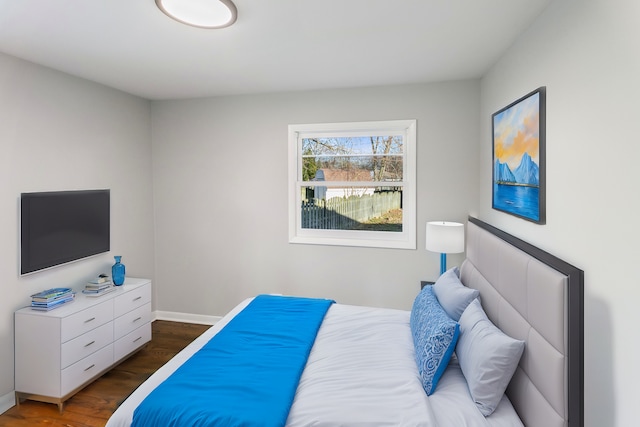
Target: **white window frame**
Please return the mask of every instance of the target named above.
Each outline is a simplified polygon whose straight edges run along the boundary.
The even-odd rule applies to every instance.
[[[288,189],[289,209],[289,243],[387,248],[408,249],[416,249],[416,120],[394,120],[386,121],[304,124],[288,125],[289,151],[289,185]],[[394,186],[398,185],[403,187],[403,223],[402,232],[350,230],[334,230],[302,229],[301,224],[301,187],[305,185],[302,180],[302,139],[306,138],[389,135],[403,134],[403,181],[399,183],[393,182]],[[335,183],[348,185],[350,183]]]

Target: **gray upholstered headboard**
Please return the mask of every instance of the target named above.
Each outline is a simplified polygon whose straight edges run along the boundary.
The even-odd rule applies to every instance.
[[[508,335],[526,341],[525,350],[517,370],[507,390],[507,394],[526,427],[583,427],[583,380],[583,272],[558,258],[475,218],[470,217],[467,228],[467,238],[466,259],[461,267],[461,280],[465,285],[479,290],[483,307],[491,320]]]

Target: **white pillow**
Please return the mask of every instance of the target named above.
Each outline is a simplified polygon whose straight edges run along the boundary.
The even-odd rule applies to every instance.
[[[467,381],[472,398],[482,414],[486,417],[493,412],[499,403],[515,371],[524,350],[524,341],[513,339],[502,332],[488,319],[478,299],[474,299],[466,308],[459,320],[460,328],[460,334],[456,349],[456,354],[462,371]]]
[[[459,278],[459,272],[458,267],[453,267],[442,274],[437,280],[433,286],[434,292],[440,304],[449,316],[454,320],[458,321],[461,315],[471,301],[475,299],[479,296],[479,290],[468,288],[462,284]]]

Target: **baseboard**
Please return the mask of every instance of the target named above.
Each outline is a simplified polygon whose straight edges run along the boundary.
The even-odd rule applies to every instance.
[[[153,314],[153,320],[162,320],[180,322],[202,324],[209,325],[213,325],[219,321],[223,317],[217,316],[210,316],[176,312],[158,311],[154,311]]]
[[[5,412],[11,408],[16,405],[15,396],[15,392],[11,392],[3,396],[0,396],[0,414]]]

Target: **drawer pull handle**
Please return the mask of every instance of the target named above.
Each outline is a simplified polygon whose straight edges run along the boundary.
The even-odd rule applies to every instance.
[[[92,318],[85,320],[84,324],[85,323],[88,323],[96,319],[94,318],[96,317],[92,317]]]
[[[90,346],[91,345],[95,343],[95,340],[90,342],[86,344],[85,344],[84,348],[85,346],[85,348]]]
[[[133,342],[134,342],[134,343],[140,340],[141,339],[143,338],[141,337],[136,338]]]
[[[96,365],[94,364],[91,365],[84,370],[85,372],[91,369]]]
[[[134,318],[133,323],[134,323],[142,319],[142,317],[139,317],[135,319]]]
[[[143,297],[139,296],[135,298],[134,297],[133,301],[136,301],[142,298]]]

